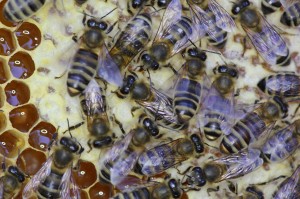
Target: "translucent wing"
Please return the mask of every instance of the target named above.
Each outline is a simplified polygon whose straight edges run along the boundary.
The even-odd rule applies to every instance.
[[[300,166],[298,166],[296,170],[294,172],[291,177],[287,178],[280,186],[279,190],[276,193],[274,197],[274,199],[291,198],[295,199],[298,198],[294,196],[299,196],[299,188],[300,181],[299,183],[300,177]]]
[[[293,5],[295,3],[299,2],[299,0],[280,0],[281,3],[284,8],[286,9]]]
[[[235,23],[233,19],[230,15],[222,6],[218,4],[216,0],[209,0],[209,1],[208,5],[210,9],[214,14],[216,19],[216,25],[220,28],[226,31],[227,32],[232,32],[235,27],[236,27]]]
[[[134,176],[127,176],[117,185],[118,189],[124,192],[130,192],[141,188],[150,187],[159,184],[158,182],[152,181],[146,181],[141,179]]]
[[[72,175],[72,169],[70,166],[65,172],[62,178],[62,180],[59,189],[61,189],[60,193],[62,198],[71,199],[71,195],[70,188],[72,189],[72,192],[75,198],[75,199],[79,199],[80,198],[80,194],[79,189],[74,183],[73,185],[74,181]]]
[[[121,72],[119,68],[113,60],[110,55],[105,45],[103,45],[101,51],[100,49],[100,53],[98,63],[98,76],[103,79],[110,83],[121,87],[123,80]]]
[[[53,160],[52,157],[49,157],[46,162],[45,162],[41,168],[31,179],[24,188],[23,191],[23,198],[31,198],[29,197],[35,195],[35,191],[36,192],[38,187],[43,180],[50,174],[51,170],[51,165]]]
[[[240,152],[230,155],[226,156],[226,157],[215,160],[215,162],[221,164],[225,164],[227,168],[226,172],[224,173],[218,181],[240,177],[253,171],[260,167],[263,163],[263,159],[259,157],[261,153],[259,150],[255,149],[250,149],[248,150],[244,150]]]

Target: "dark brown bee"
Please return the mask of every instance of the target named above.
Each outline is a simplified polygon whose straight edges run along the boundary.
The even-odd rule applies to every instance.
[[[282,5],[280,1],[281,0],[262,0],[261,2],[262,10],[263,14],[268,15],[266,14],[270,14],[278,10],[279,10]]]
[[[235,15],[250,39],[253,45],[262,58],[270,65],[287,66],[290,64],[290,55],[289,50],[285,41],[284,40],[271,24],[269,24],[256,7],[255,7],[247,0],[240,0],[232,7],[232,13]]]
[[[276,96],[269,100],[259,105],[259,107],[248,113],[241,119],[236,122],[228,131],[222,140],[220,146],[220,150],[225,153],[234,153],[248,147],[248,145],[255,142],[270,128],[272,128],[276,121],[287,116],[288,110],[288,105],[282,101],[280,97]]]
[[[14,197],[20,189],[21,188],[21,184],[25,181],[25,176],[17,167],[13,166],[9,166],[7,170],[4,175],[0,179],[0,198],[3,199],[10,199]]]
[[[300,77],[297,75],[293,73],[288,73],[280,72],[276,74],[268,76],[259,81],[257,85],[259,89],[263,91],[265,93],[272,96],[276,95],[284,97],[296,97],[300,95]]]

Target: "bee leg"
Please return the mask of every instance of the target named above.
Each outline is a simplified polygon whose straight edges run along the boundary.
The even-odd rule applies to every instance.
[[[178,75],[178,73],[170,63],[168,63],[167,67],[171,67],[170,68],[175,75]]]
[[[239,87],[236,91],[236,94],[235,92],[234,97],[236,97],[240,95],[240,91]]]
[[[281,175],[281,176],[276,177],[268,181],[256,184],[254,185],[265,185],[278,180],[279,179],[283,178],[287,178],[288,176]],[[255,184],[251,184],[249,185],[253,185]]]
[[[121,122],[117,120],[115,115],[113,113],[113,117],[115,122],[119,127],[122,133],[122,134],[126,134],[126,133]]]
[[[107,29],[106,34],[109,34],[114,28],[114,26],[119,22],[117,21],[112,24],[114,25],[112,25]]]
[[[92,142],[91,144],[92,140],[90,139],[89,138],[87,145],[88,143],[89,151],[88,149],[87,153],[91,153],[89,152],[92,151],[93,147],[92,146]]]
[[[132,107],[131,112],[133,118],[134,116],[134,112],[139,109],[141,108],[139,107]]]
[[[64,134],[68,131],[74,130],[78,128],[84,124],[84,122],[79,122],[81,123],[76,124],[73,126],[67,127],[69,128],[62,133]]]
[[[57,131],[57,132],[55,132],[52,136],[51,140],[48,145],[48,151],[51,151],[49,150],[53,147],[52,146],[56,140],[58,136],[58,133],[57,133],[59,128],[58,126]]]
[[[193,167],[194,166],[189,166],[187,169],[182,172],[181,172],[176,168],[177,169],[177,173],[180,175],[186,175],[186,173],[190,171]]]
[[[217,188],[209,188],[207,189],[207,193],[210,197],[211,196],[210,193],[213,192],[218,192],[219,190],[219,186],[215,187]]]
[[[300,103],[295,110],[293,116],[292,114],[292,118],[294,118],[299,110],[300,106]]]

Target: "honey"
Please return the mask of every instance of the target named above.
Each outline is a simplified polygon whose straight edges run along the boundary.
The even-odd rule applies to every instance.
[[[15,106],[22,105],[28,102],[30,98],[30,91],[28,86],[24,83],[20,81],[19,81],[14,80],[7,84],[5,88],[6,100],[10,105]]]
[[[112,185],[106,184],[100,182],[96,182],[89,190],[89,194],[90,198],[97,199],[106,199],[112,196],[113,194],[113,192]]]
[[[38,27],[34,24],[27,22],[23,22],[21,26],[15,31],[15,34],[17,38],[19,46],[26,50],[30,51],[33,50],[40,45],[41,41],[41,33]]]
[[[20,79],[26,79],[30,77],[34,72],[35,70],[35,66],[34,62],[29,54],[25,52],[21,51],[20,51],[16,53],[9,59],[9,64],[10,70],[13,76]]]
[[[24,147],[25,142],[23,138],[18,134],[21,134],[13,130],[7,130],[0,135],[0,152],[4,157],[9,158],[13,158],[17,156],[19,151]]]
[[[77,186],[82,189],[88,188],[90,186],[97,180],[97,172],[95,167],[93,163],[86,161],[81,160],[78,162],[78,166],[80,166],[75,170],[73,170],[73,174],[74,180]]]
[[[8,68],[5,62],[5,60],[0,59],[0,84],[4,84],[5,83],[9,80],[10,76],[9,72],[7,68]]]
[[[37,121],[39,118],[38,112],[36,108],[33,104],[26,104],[28,105],[21,106],[16,108],[9,112],[9,118],[12,124],[12,126],[20,131],[25,133],[28,132]]]
[[[13,35],[9,30],[2,28],[0,30],[0,55],[4,56],[8,56],[12,54],[15,50],[16,48],[14,39]]]
[[[28,142],[30,145],[36,149],[46,152],[52,139],[55,132],[56,132],[56,128],[51,124],[47,122],[41,121],[43,122],[38,123],[31,131],[29,135]]]

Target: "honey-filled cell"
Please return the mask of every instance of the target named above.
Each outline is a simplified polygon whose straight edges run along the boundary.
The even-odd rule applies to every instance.
[[[75,196],[77,196],[77,194],[81,195],[80,196],[80,199],[89,199],[87,192],[83,190],[79,189],[78,190],[79,193],[78,193],[75,194],[73,190],[71,188],[70,193],[71,198],[79,198]]]
[[[0,111],[0,132],[4,131],[6,129],[7,123],[7,119],[4,113],[5,112]]]
[[[30,98],[30,90],[28,86],[24,83],[20,81],[12,80],[14,81],[12,81],[6,85],[5,90],[6,100],[10,105],[15,106],[22,105],[28,102]]]
[[[29,104],[15,108],[11,111],[9,113],[9,118],[12,124],[12,126],[22,132],[28,132],[37,121],[39,118],[38,112],[36,108],[33,104]]]
[[[25,142],[22,136],[17,132],[13,130],[7,130],[0,135],[0,153],[5,157],[9,158],[13,158],[17,156],[19,151],[20,150],[24,147],[25,143]]]
[[[0,59],[0,84],[4,84],[5,83],[10,79],[10,75],[9,71],[8,66],[5,61],[4,59]]]
[[[16,43],[14,39],[14,37],[11,31],[7,29],[1,28],[0,31],[0,55],[4,56],[8,56],[12,54],[15,51],[16,47]]]
[[[15,23],[9,21],[4,17],[3,12],[0,12],[0,22],[4,25],[10,27],[14,27],[18,25],[19,24],[15,22]],[[7,0],[3,0],[1,1],[0,2],[0,10],[2,11],[6,2],[7,2]]]
[[[46,156],[44,153],[31,148],[27,148],[21,152],[17,159],[16,163],[19,168],[27,174],[31,176],[37,173],[42,166],[45,161],[46,163]]]
[[[23,22],[22,24],[15,32],[16,38],[17,36],[18,43],[23,49],[31,51],[32,50],[33,50],[40,45],[41,41],[41,32],[37,26],[35,24],[27,22]]]
[[[113,189],[112,185],[99,182],[96,182],[89,190],[89,194],[90,198],[97,199],[105,199],[109,198],[114,195]]]
[[[43,122],[38,123],[31,131],[29,135],[28,143],[33,147],[39,150],[45,151],[45,153],[48,149],[48,147],[56,131],[56,128],[50,123],[42,121]]]
[[[80,160],[78,163],[79,167],[75,170],[73,170],[73,174],[74,180],[76,184],[79,188],[84,189],[90,187],[97,179],[97,172],[95,167],[93,163],[86,161]]]
[[[8,65],[9,63],[10,70],[13,76],[20,79],[26,79],[28,78],[34,73],[35,69],[35,64],[33,60],[29,54],[25,52],[21,51],[20,51],[16,53],[9,59]]]

